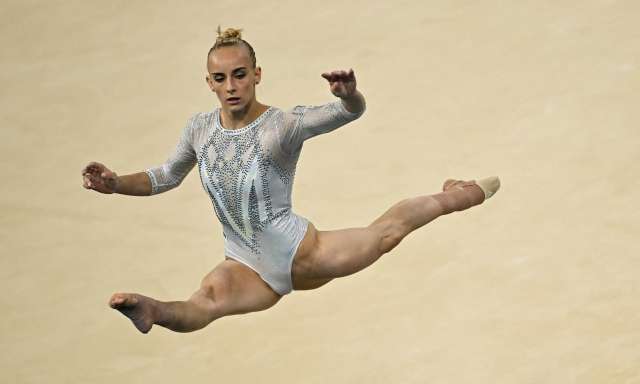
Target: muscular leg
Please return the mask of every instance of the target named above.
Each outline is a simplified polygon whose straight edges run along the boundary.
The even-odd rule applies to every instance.
[[[224,316],[258,311],[266,309],[278,302],[281,297],[272,290],[253,270],[238,262],[231,260],[225,260],[220,264],[202,280],[201,287],[186,301],[161,302],[151,298],[137,294],[119,293],[114,294],[110,300],[109,305],[131,319],[137,329],[143,333],[147,333],[154,324],[162,326],[177,332],[190,332],[203,328],[214,320]]]
[[[473,182],[447,180],[443,187],[443,192],[437,194],[410,198],[397,203],[367,227],[346,229],[333,231],[318,231],[311,225],[308,235],[294,261],[293,270],[294,289],[311,289],[322,285],[334,278],[350,275],[367,267],[398,245],[402,239],[410,233],[442,215],[463,210],[482,203],[485,199],[485,184],[481,188]],[[486,192],[489,197],[498,189],[499,183],[497,179],[491,189]]]

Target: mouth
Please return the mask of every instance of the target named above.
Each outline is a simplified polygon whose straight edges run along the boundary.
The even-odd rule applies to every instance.
[[[240,98],[238,97],[230,97],[226,99],[226,100],[228,104],[235,105],[239,103],[240,102]]]

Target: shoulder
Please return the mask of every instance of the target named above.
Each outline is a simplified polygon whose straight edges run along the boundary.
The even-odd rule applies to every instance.
[[[199,112],[193,115],[189,118],[187,122],[186,129],[193,131],[196,131],[204,129],[209,126],[213,118],[215,111],[208,112]]]
[[[305,111],[310,108],[311,108],[311,106],[303,105],[298,105],[284,112],[285,115],[290,116],[298,117],[304,115]]]
[[[280,110],[281,119],[286,127],[292,128],[298,124],[301,120],[306,112],[311,106],[302,105],[298,105],[286,110]]]
[[[185,129],[191,137],[196,137],[205,135],[210,129],[213,125],[213,121],[212,121],[215,117],[217,111],[212,111],[208,112],[200,112],[193,115],[188,119]]]
[[[201,144],[208,136],[210,128],[212,125],[212,119],[214,118],[215,112],[201,112],[194,114],[188,119],[183,131],[182,138],[188,142],[191,146],[195,148]]]
[[[267,110],[259,119],[261,118],[261,125],[272,125],[279,126],[282,124],[283,120],[286,121],[287,112],[278,107],[273,106],[269,106]]]

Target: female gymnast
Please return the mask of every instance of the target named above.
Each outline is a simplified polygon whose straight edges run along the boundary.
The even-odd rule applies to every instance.
[[[317,135],[329,132],[361,116],[365,109],[365,99],[357,89],[354,72],[338,70],[322,74],[337,100],[318,107],[297,107],[287,111],[257,102],[255,91],[261,80],[261,68],[257,66],[254,50],[241,36],[240,30],[230,28],[221,33],[208,53],[206,82],[222,106],[214,111],[196,114],[187,123],[176,149],[163,165],[138,173],[120,176],[100,163],[91,162],[82,171],[84,187],[101,193],[145,196],[164,192],[178,186],[193,167],[197,165],[203,187],[210,196],[214,210],[223,227],[225,259],[203,278],[199,289],[186,301],[163,302],[135,293],[115,293],[108,304],[129,318],[140,332],[147,333],[154,324],[179,332],[189,332],[203,328],[214,320],[224,316],[264,310],[276,304],[282,296],[294,290],[315,289],[336,278],[350,275],[366,268],[395,247],[408,234],[440,216],[480,204],[499,189],[499,179],[495,177],[474,181],[446,180],[440,193],[410,198],[398,202],[367,227],[322,231],[291,210],[291,195],[296,165],[304,141]]]

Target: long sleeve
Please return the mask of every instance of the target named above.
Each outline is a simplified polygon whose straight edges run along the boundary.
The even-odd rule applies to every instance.
[[[353,113],[346,110],[341,100],[338,100],[321,106],[297,106],[292,110],[285,113],[283,128],[284,132],[280,135],[282,148],[288,153],[292,153],[301,147],[302,143],[308,139],[321,134],[330,132],[360,117],[364,111],[360,113]]]
[[[197,124],[199,115],[194,115],[187,123],[182,133],[180,140],[178,144],[173,152],[164,164],[145,170],[150,179],[152,188],[152,195],[168,191],[176,187],[181,183],[197,162],[197,156],[193,147],[194,133],[195,125]]]

